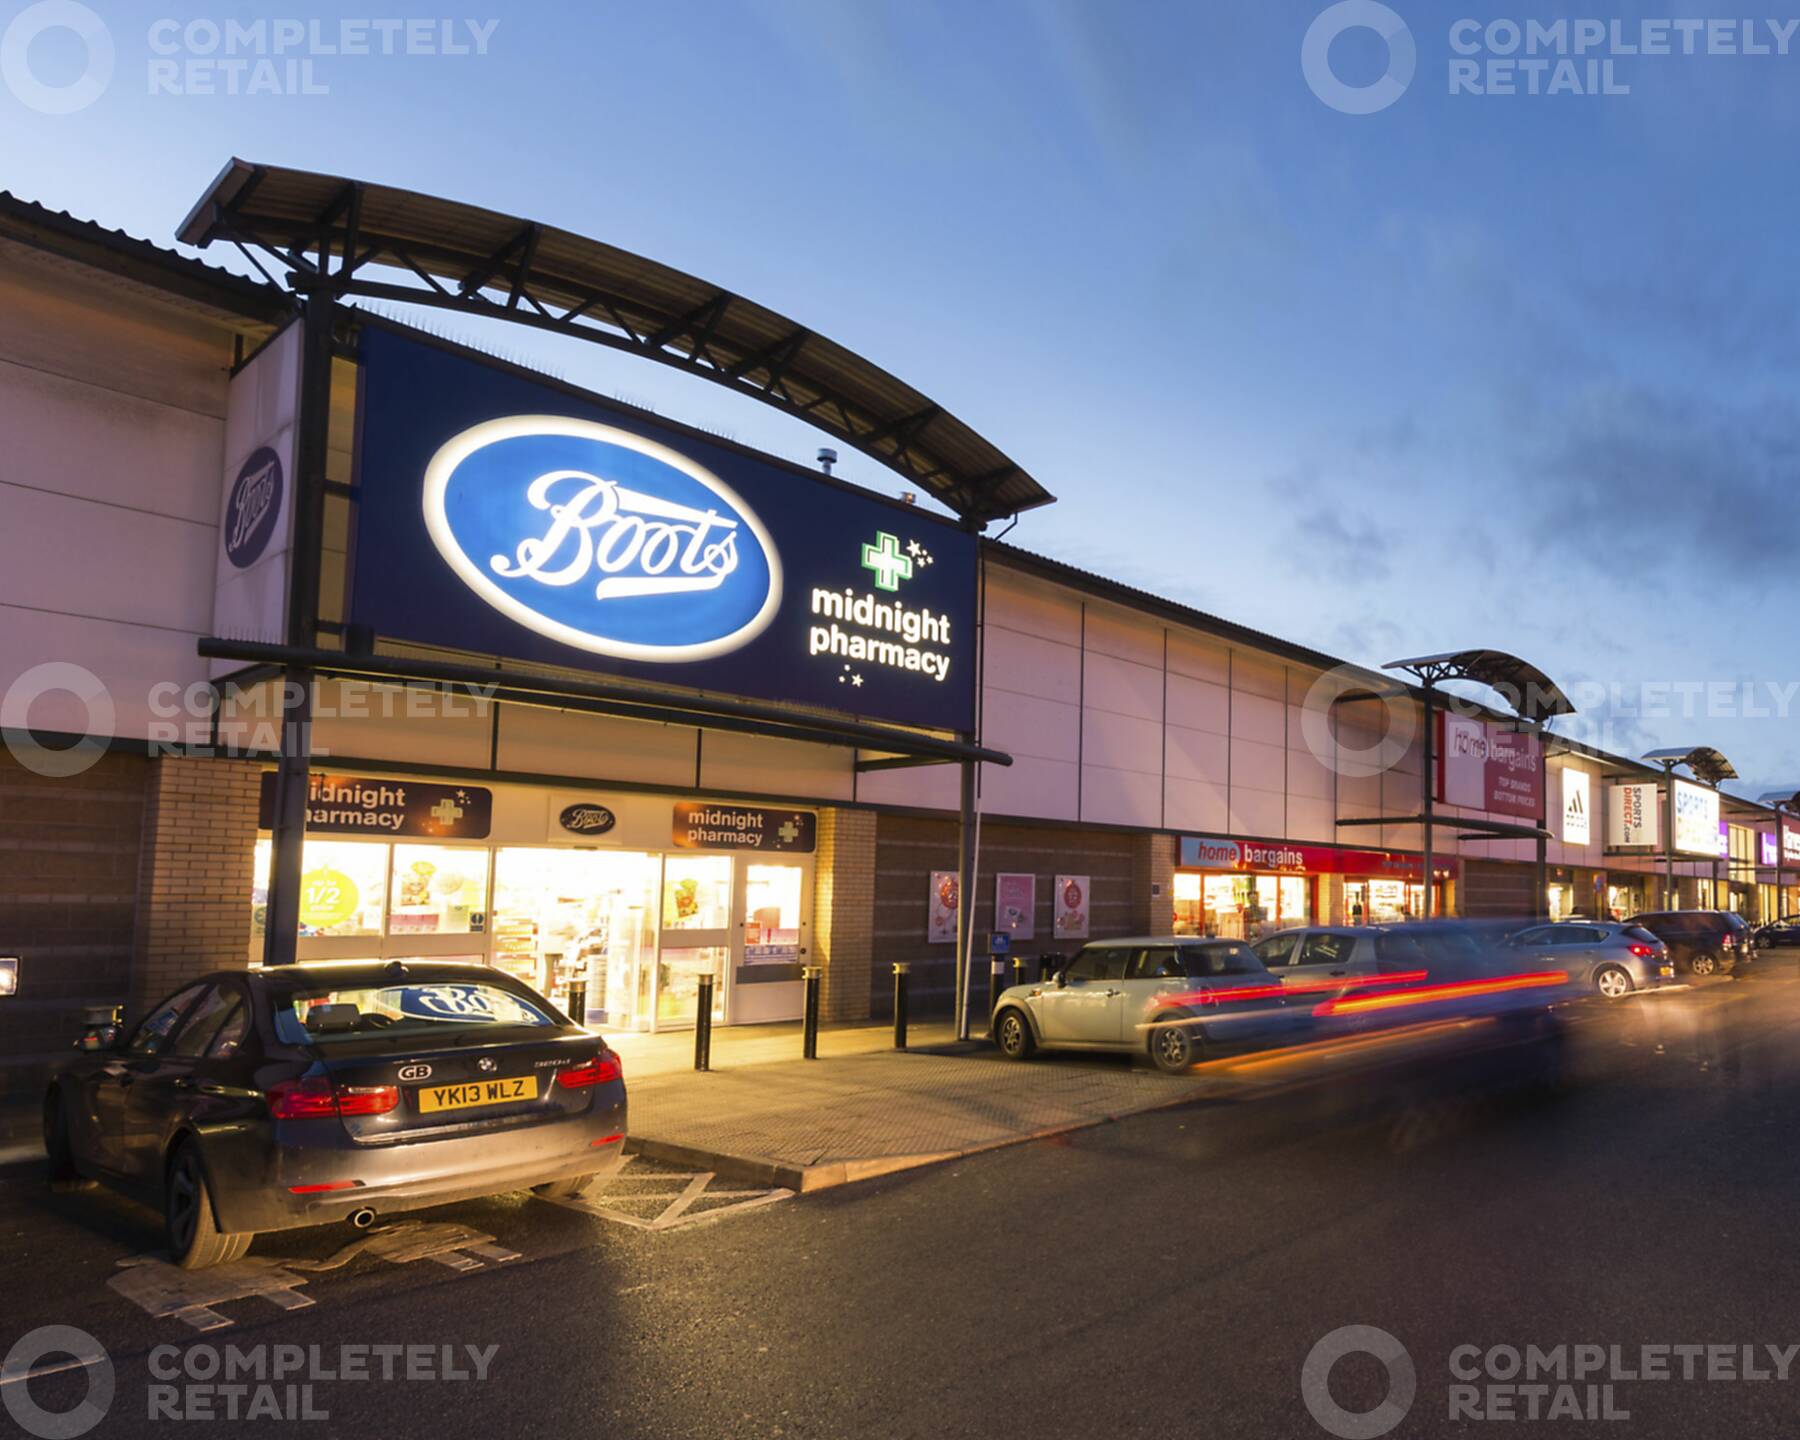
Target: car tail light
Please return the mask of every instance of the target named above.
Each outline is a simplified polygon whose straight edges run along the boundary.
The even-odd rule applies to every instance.
[[[1729,949],[1736,948],[1737,944],[1737,937],[1733,934],[1728,932],[1723,937],[1723,947]]]
[[[621,1079],[622,1068],[617,1056],[610,1053],[603,1053],[581,1064],[563,1069],[558,1074],[558,1082],[562,1087],[571,1089],[584,1088]]]
[[[385,1114],[393,1110],[399,1105],[399,1090],[396,1086],[336,1087],[325,1077],[311,1077],[302,1080],[282,1082],[272,1087],[267,1095],[273,1119],[292,1119]]]
[[[1629,948],[1631,954],[1640,958],[1655,958],[1659,953],[1660,947],[1652,946],[1640,943],[1633,943]]]
[[[289,1193],[300,1195],[340,1191],[362,1187],[363,1182],[359,1180],[340,1181],[288,1187]]]

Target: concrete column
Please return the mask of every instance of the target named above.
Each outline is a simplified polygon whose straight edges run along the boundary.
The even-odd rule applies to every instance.
[[[877,821],[874,811],[836,808],[820,809],[815,874],[813,939],[811,962],[823,967],[820,1015],[824,1021],[851,1021],[869,1018],[873,956],[874,889]]]
[[[254,856],[261,766],[254,761],[164,756],[152,760],[146,784],[129,1016],[134,1019],[189,978],[220,968],[248,969]]]

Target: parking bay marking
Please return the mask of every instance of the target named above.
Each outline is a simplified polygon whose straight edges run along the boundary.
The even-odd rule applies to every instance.
[[[246,1258],[204,1270],[186,1271],[150,1255],[126,1258],[107,1283],[110,1288],[155,1318],[177,1318],[198,1331],[216,1330],[236,1323],[216,1307],[237,1300],[261,1297],[284,1311],[311,1307],[316,1301],[297,1289],[315,1274],[341,1268],[362,1252],[397,1265],[424,1259],[464,1273],[521,1258],[518,1253],[495,1244],[495,1237],[462,1225],[411,1221],[373,1229],[323,1260]]]
[[[641,1230],[664,1231],[705,1222],[729,1214],[738,1214],[792,1197],[794,1192],[787,1189],[713,1190],[708,1188],[716,1176],[713,1172],[627,1171],[634,1157],[629,1155],[603,1188],[550,1202]],[[621,1206],[658,1203],[660,1209],[653,1215],[637,1213]],[[662,1189],[637,1189],[637,1184],[662,1182]],[[626,1191],[613,1188],[622,1183],[633,1186]]]

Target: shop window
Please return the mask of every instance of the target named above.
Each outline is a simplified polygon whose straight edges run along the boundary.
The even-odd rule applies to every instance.
[[[745,920],[744,963],[793,963],[799,960],[803,871],[799,864],[747,864],[745,883]]]
[[[484,934],[487,924],[488,849],[401,844],[394,847],[388,928],[390,935],[433,934]]]
[[[732,859],[728,856],[670,856],[665,863],[662,922],[664,930],[723,930],[730,926]]]
[[[303,848],[298,934],[303,937],[334,937],[381,936],[383,928],[389,845],[381,843],[322,840],[308,837]],[[258,841],[255,852],[252,906],[253,954],[260,957],[265,926],[272,845],[267,839]]]
[[[713,1019],[723,1021],[724,986],[723,979],[729,948],[724,946],[702,946],[685,948],[664,948],[659,963],[657,1017],[659,1024],[693,1023],[697,1017],[700,978],[705,974],[713,977]]]
[[[654,897],[659,866],[656,855],[628,852],[514,847],[500,849],[495,856],[492,963],[569,1007],[572,984],[581,986],[584,1023],[629,1027],[648,1023],[652,957],[655,949]]]

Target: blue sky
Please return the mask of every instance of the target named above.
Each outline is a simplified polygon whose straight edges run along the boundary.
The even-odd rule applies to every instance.
[[[1623,96],[1449,94],[1452,20],[1740,16],[1711,2],[1657,6],[1393,2],[1415,39],[1418,69],[1402,98],[1376,115],[1345,115],[1319,101],[1300,72],[1301,39],[1324,6],[1311,0],[1127,0],[692,0],[480,8],[463,12],[492,29],[485,55],[311,56],[316,95],[149,94],[152,23],[255,18],[255,7],[91,2],[115,41],[113,82],[82,112],[43,116],[0,87],[0,185],[162,243],[230,154],[439,192],[597,236],[732,287],[866,353],[987,433],[1062,499],[1012,532],[1017,543],[1364,663],[1470,644],[1515,649],[1588,700],[1589,738],[1623,751],[1710,742],[1736,760],[1746,794],[1800,782],[1800,592],[1792,557],[1800,435],[1792,164],[1800,112],[1800,34],[1790,55],[1612,56]],[[710,385],[590,347],[519,332],[494,336],[439,316],[438,328],[793,458],[810,459],[817,433]],[[1368,84],[1388,65],[1384,41],[1354,29],[1330,48],[1331,69],[1348,85]],[[53,85],[79,74],[86,56],[71,34],[48,32],[28,52],[33,74]],[[840,473],[891,492],[897,477],[852,455]],[[443,8],[385,3],[378,14],[432,18]],[[1779,0],[1759,17],[1800,18],[1800,0]],[[322,7],[319,18],[366,18],[367,9]]]

